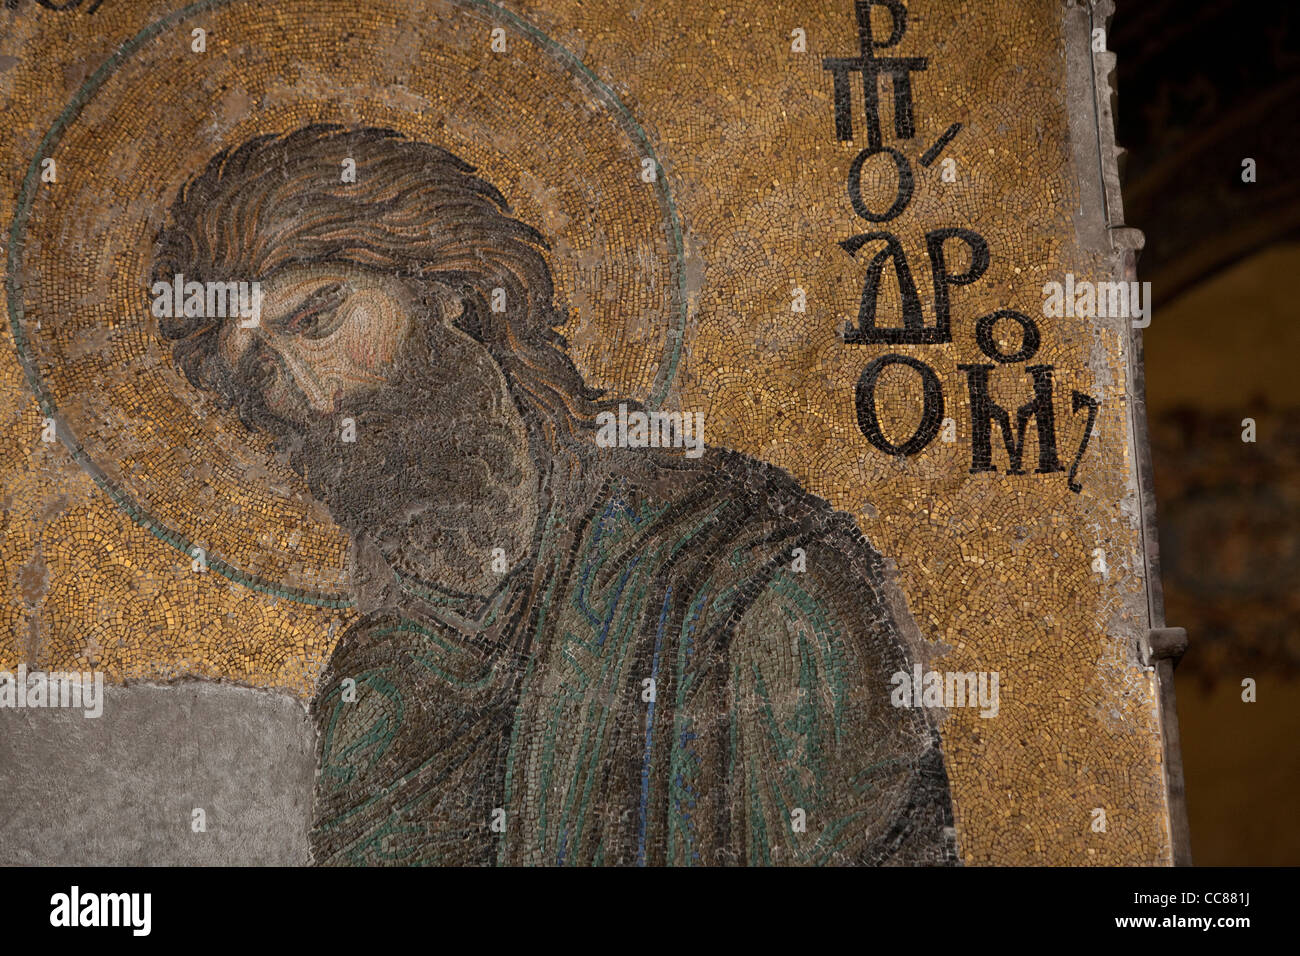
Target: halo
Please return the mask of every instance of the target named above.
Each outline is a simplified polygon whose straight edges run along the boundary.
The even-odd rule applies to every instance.
[[[55,420],[58,437],[104,492],[134,521],[186,556],[202,547],[208,567],[240,585],[319,606],[347,607],[346,538],[288,467],[274,458],[266,437],[250,433],[184,380],[157,335],[147,296],[151,245],[176,190],[221,150],[263,133],[282,132],[313,122],[382,126],[452,150],[503,191],[515,214],[547,236],[558,301],[568,303],[570,354],[589,383],[661,404],[676,376],[687,312],[682,237],[677,211],[647,135],[612,90],[574,55],[535,26],[486,0],[431,0],[413,11],[405,0],[373,0],[361,22],[353,9],[320,0],[285,0],[271,8],[244,0],[201,0],[145,26],[90,76],[44,136],[29,165],[11,222],[6,289],[10,321],[20,361],[45,417]],[[208,52],[191,53],[191,29],[207,31]],[[57,185],[42,183],[43,159],[58,162]],[[494,29],[502,30],[508,53],[497,54],[489,47]],[[640,176],[646,159],[659,174],[648,183]]]

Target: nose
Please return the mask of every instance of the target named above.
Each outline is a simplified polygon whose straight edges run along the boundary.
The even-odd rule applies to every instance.
[[[238,322],[229,322],[223,330],[218,348],[221,355],[236,373],[236,378],[247,387],[263,392],[275,384],[280,371],[278,358],[257,327],[241,328]]]
[[[232,321],[227,323],[221,331],[218,344],[219,354],[233,367],[238,365],[239,361],[246,352],[257,343],[256,327],[244,328],[240,327],[240,323]]]
[[[260,343],[255,343],[251,349],[246,350],[238,366],[244,370],[244,377],[251,387],[264,393],[277,383],[280,367],[274,354]]]

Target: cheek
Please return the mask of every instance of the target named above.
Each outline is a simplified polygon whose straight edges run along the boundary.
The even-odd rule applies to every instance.
[[[360,371],[379,372],[389,368],[394,362],[410,329],[410,319],[408,314],[395,299],[381,292],[374,291],[355,294],[346,306],[348,312],[340,330],[339,351],[345,362]]]

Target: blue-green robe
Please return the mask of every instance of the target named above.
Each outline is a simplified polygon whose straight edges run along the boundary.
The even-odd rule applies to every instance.
[[[638,468],[615,468],[578,515],[556,503],[539,528],[535,559],[511,574],[488,601],[456,601],[410,585],[410,604],[360,619],[340,640],[313,707],[319,730],[319,770],[312,846],[321,864],[755,865],[953,863],[952,811],[937,735],[923,711],[890,706],[890,677],[912,666],[883,590],[883,564],[850,517],[805,492],[785,473],[739,454],[710,450],[700,461],[646,455]]]

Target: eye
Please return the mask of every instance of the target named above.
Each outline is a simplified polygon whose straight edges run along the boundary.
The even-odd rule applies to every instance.
[[[346,298],[345,291],[341,285],[334,285],[319,291],[311,296],[295,311],[279,323],[279,329],[282,333],[312,340],[323,338],[333,333],[341,323],[340,309]]]
[[[284,327],[287,332],[309,338],[317,337],[318,331],[321,325],[323,310],[318,308],[298,311],[289,320]]]

